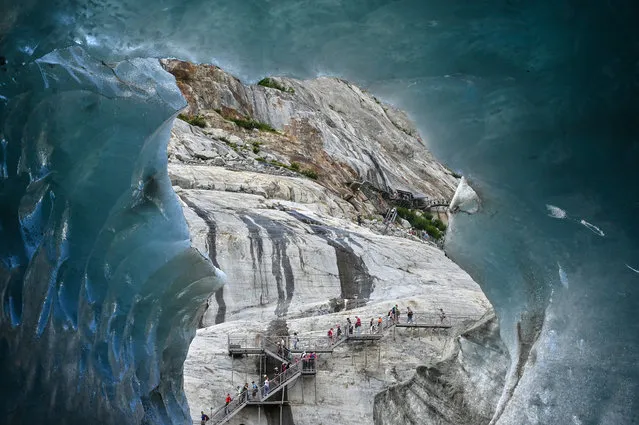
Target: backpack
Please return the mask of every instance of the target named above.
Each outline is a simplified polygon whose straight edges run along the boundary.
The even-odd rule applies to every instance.
[[[207,415],[203,415],[203,419],[201,420],[208,421],[209,419],[209,417]]]
[[[332,331],[330,329],[327,334],[329,337],[332,337],[333,335]]]

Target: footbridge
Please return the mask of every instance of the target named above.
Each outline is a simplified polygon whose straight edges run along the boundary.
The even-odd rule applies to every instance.
[[[256,389],[250,388],[240,394],[229,391],[236,396],[230,403],[210,412],[208,425],[221,425],[226,423],[247,406],[257,406],[260,416],[262,406],[287,404],[285,391],[288,387],[301,377],[316,375],[316,354],[330,354],[342,344],[366,341],[378,341],[391,332],[394,338],[396,328],[439,329],[447,329],[480,319],[480,315],[457,315],[445,314],[441,308],[439,312],[414,312],[409,316],[406,312],[396,317],[386,315],[380,320],[380,315],[359,327],[351,326],[347,323],[334,325],[334,337],[315,335],[306,335],[300,336],[256,334],[251,337],[247,335],[239,336],[227,335],[228,353],[232,356],[256,355],[270,358],[279,363],[290,365],[286,370],[261,383]],[[202,422],[198,420],[193,423]]]

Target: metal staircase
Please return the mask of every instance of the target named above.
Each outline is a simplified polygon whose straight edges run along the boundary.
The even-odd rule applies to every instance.
[[[245,406],[250,405],[281,404],[284,401],[268,402],[272,397],[284,389],[302,375],[302,363],[298,362],[284,372],[277,375],[269,382],[268,391],[264,384],[258,387],[258,391],[255,398],[252,395],[252,388],[242,394],[237,396],[227,405],[221,407],[211,414],[208,424],[215,425],[221,425],[227,422],[241,411]]]
[[[380,340],[388,330],[393,329],[393,337],[397,328],[401,327],[414,328],[447,329],[471,320],[478,320],[480,317],[455,315],[446,315],[440,308],[440,312],[413,312],[412,320],[408,322],[406,312],[402,313],[401,320],[394,321],[387,317],[382,321],[381,326],[377,323],[371,328],[360,327],[356,333],[349,334],[348,330],[338,338],[330,339],[326,336],[317,336],[301,337],[291,340],[290,336],[272,336],[268,337],[261,335],[249,344],[249,337],[233,338],[228,334],[228,350],[230,355],[261,355],[268,356],[280,363],[292,364],[287,370],[273,377],[269,384],[268,391],[263,384],[258,387],[257,395],[253,396],[251,387],[247,391],[237,396],[227,405],[219,408],[211,414],[210,419],[207,425],[221,425],[227,422],[236,415],[245,407],[250,405],[261,406],[272,404],[281,405],[286,403],[283,393],[281,400],[271,401],[277,393],[282,392],[302,375],[316,375],[315,362],[298,358],[296,362],[292,362],[289,356],[294,353],[332,353],[336,347],[348,341],[371,341]],[[277,342],[281,340],[285,343]]]

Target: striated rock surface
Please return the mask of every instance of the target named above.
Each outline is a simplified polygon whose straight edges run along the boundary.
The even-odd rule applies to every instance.
[[[510,359],[506,348],[500,338],[497,321],[494,314],[489,314],[454,340],[444,352],[443,360],[418,367],[415,375],[408,381],[391,387],[376,396],[374,418],[375,425],[390,424],[434,424],[467,425],[488,424],[494,413],[505,382],[505,377],[510,365]]]
[[[218,407],[232,388],[256,380],[266,371],[255,358],[232,359],[227,352],[228,337],[255,341],[259,334],[325,337],[328,328],[360,315],[366,329],[370,319],[385,315],[393,305],[431,314],[442,308],[447,314],[467,317],[466,326],[492,309],[478,285],[434,244],[409,234],[408,221],[386,226],[378,213],[391,205],[389,196],[398,189],[438,199],[451,199],[458,180],[430,157],[407,118],[349,83],[332,77],[308,81],[276,79],[286,90],[244,85],[218,68],[164,60],[164,66],[174,74],[189,103],[187,115],[204,117],[203,129],[176,119],[169,147],[169,176],[182,203],[194,246],[227,275],[226,285],[212,296],[184,367],[185,389],[194,418],[200,411]],[[395,424],[393,417],[379,412],[387,411],[405,415],[428,408],[430,400],[416,398],[402,407],[382,394],[404,394],[424,384],[423,366],[444,359],[442,366],[463,388],[453,394],[431,384],[433,396],[453,407],[463,392],[464,403],[473,403],[467,417],[490,417],[494,396],[483,397],[481,390],[499,386],[499,370],[491,370],[487,381],[469,371],[465,376],[455,368],[480,368],[480,357],[497,347],[499,359],[503,350],[492,338],[497,334],[495,321],[486,321],[479,328],[491,327],[493,333],[482,339],[470,330],[453,344],[451,339],[463,332],[464,326],[446,330],[395,329],[377,342],[343,344],[331,354],[320,355],[317,377],[300,379],[287,392],[288,404],[282,410],[283,423],[300,425],[374,423]],[[279,423],[279,406],[258,411],[248,406],[229,423]],[[266,123],[274,128],[244,129],[247,120]]]
[[[189,103],[186,114],[203,116],[210,126],[233,132],[239,132],[248,143],[260,143],[263,150],[283,158],[287,163],[296,162],[316,172],[321,183],[345,198],[355,197],[354,202],[367,200],[356,191],[360,187],[353,182],[366,182],[379,191],[405,190],[435,199],[451,199],[458,181],[449,170],[433,159],[411,122],[405,114],[344,80],[325,77],[304,81],[286,78],[271,78],[273,82],[286,90],[254,85],[244,85],[236,78],[213,65],[197,65],[175,60],[163,60],[163,66],[176,77],[179,86]],[[233,121],[238,119],[251,120],[268,124],[279,132],[241,131]]]

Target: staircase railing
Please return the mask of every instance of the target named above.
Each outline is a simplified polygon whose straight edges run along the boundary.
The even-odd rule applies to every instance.
[[[400,314],[399,323],[403,324],[407,324],[439,326],[445,326],[449,327],[458,325],[468,321],[477,320],[481,318],[481,314],[470,314],[466,315],[431,312],[413,312],[412,319],[410,322],[407,312],[405,311]]]
[[[228,405],[222,406],[212,413],[208,424],[213,425],[220,425],[225,423],[238,413],[244,407],[250,403],[258,403],[263,402],[281,390],[300,376],[302,371],[302,362],[297,362],[285,371],[273,377],[269,382],[268,392],[264,384],[260,385],[255,396],[252,395],[253,389],[251,388],[244,392],[235,396]]]

